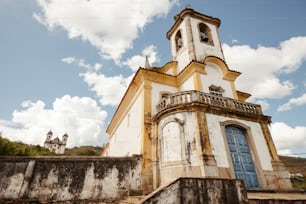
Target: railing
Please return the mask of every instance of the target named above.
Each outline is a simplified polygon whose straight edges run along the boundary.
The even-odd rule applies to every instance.
[[[201,92],[197,91],[186,91],[182,92],[178,92],[173,94],[170,94],[162,98],[159,102],[156,107],[158,112],[162,111],[166,109],[181,105],[185,105],[189,104],[196,103],[213,106],[214,107],[218,107],[230,110],[238,111],[240,112],[259,115],[262,115],[262,111],[260,105],[253,104],[232,99],[233,98],[227,98]]]

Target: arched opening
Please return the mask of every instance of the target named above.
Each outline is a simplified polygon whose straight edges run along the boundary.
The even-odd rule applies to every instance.
[[[234,125],[229,125],[225,127],[225,131],[229,148],[231,158],[236,179],[243,179],[245,183],[247,188],[258,188],[259,184],[254,164],[248,143],[246,135],[246,131],[242,128]]]
[[[200,23],[199,25],[199,29],[200,41],[204,43],[206,43],[210,45],[213,45],[213,41],[211,36],[211,32],[208,26],[203,23]]]
[[[180,161],[182,160],[182,153],[181,148],[182,144],[181,143],[180,132],[180,128],[178,123],[176,122],[169,122],[169,123],[165,125],[162,131],[163,147],[163,162],[167,162]]]
[[[182,37],[180,29],[176,34],[175,37],[176,48],[177,52],[183,45],[183,42]]]

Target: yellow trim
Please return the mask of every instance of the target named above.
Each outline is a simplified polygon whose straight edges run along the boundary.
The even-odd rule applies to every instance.
[[[248,99],[251,95],[251,94],[243,92],[237,90],[237,92],[236,90],[237,94],[238,100],[242,101],[246,101],[246,99]]]
[[[237,100],[238,100],[238,97],[234,82],[232,81],[230,81],[231,88],[232,90],[233,98]]]
[[[140,68],[137,72],[131,82],[116,111],[113,116],[112,120],[111,120],[109,125],[106,130],[106,132],[110,135],[110,139],[118,126],[124,118],[126,114],[130,109],[137,98],[142,91],[142,87],[141,86],[144,81],[149,81],[163,84],[176,87],[178,86],[176,77],[151,70],[144,69]]]
[[[104,147],[100,154],[100,156],[105,156],[105,153],[109,150],[110,146],[110,145],[108,142]]]
[[[142,165],[142,175],[149,178],[149,177],[153,177],[151,169],[152,163],[152,153],[151,136],[152,132],[151,128],[151,103],[152,91],[151,82],[149,81],[144,80],[140,89],[144,90],[143,91],[143,95],[142,112],[143,113],[142,118],[141,140],[141,149],[143,162]]]
[[[207,74],[205,70],[205,64],[193,61],[177,76],[174,76],[159,72],[160,71],[164,71],[169,70],[172,66],[176,65],[176,62],[172,62],[165,65],[166,67],[161,68],[157,70],[158,69],[145,69],[141,68],[137,71],[128,88],[111,120],[109,125],[106,130],[110,137],[111,138],[113,134],[123,119],[125,115],[130,109],[137,98],[142,91],[142,83],[148,81],[170,86],[178,88],[187,80],[195,74],[193,73],[198,73],[195,75],[203,74]],[[200,76],[196,86],[200,89],[201,87]]]
[[[198,91],[202,91],[201,92],[203,91],[202,88],[201,80],[200,75],[198,72],[195,72],[193,76],[194,85],[194,89]]]
[[[263,134],[267,143],[268,148],[271,156],[274,161],[280,161],[279,156],[278,156],[276,148],[271,135],[269,130],[268,125],[261,122],[260,124],[263,132]]]
[[[205,65],[203,63],[195,62],[197,61],[192,61],[190,64],[185,67],[183,71],[181,71],[177,77],[177,82],[178,86],[180,86],[194,74],[194,73],[207,74],[205,70]]]
[[[186,16],[192,16],[192,17],[203,21],[208,22],[217,26],[218,27],[219,27],[221,23],[220,19],[208,16],[193,10],[194,9],[189,8],[185,8],[184,10],[179,13],[176,17],[176,21],[167,33],[167,38],[170,39],[170,37],[181,23]]]
[[[226,80],[231,81],[235,81],[236,79],[241,73],[236,71],[230,70],[225,62],[221,59],[217,57],[213,56],[208,56],[202,61],[205,63],[212,63],[216,64],[221,68],[223,75],[223,79]]]
[[[161,73],[167,74],[167,73],[171,68],[173,72],[173,74],[169,74],[175,76],[177,75],[177,61],[171,61],[169,62],[162,67],[160,68],[153,68],[154,71],[157,71]]]
[[[138,96],[142,93],[137,86],[136,83],[133,83],[133,84],[129,90],[131,91],[125,95],[124,98],[126,100],[122,100],[115,113],[114,114],[110,123],[106,130],[110,137],[108,138],[110,139],[118,127],[119,125],[130,110],[132,107],[134,103],[138,98]]]
[[[201,116],[198,115],[200,114],[204,114],[198,111],[195,111],[194,113],[195,121],[196,135],[195,133],[197,147],[198,151],[197,150],[199,158],[203,158],[203,151],[204,147],[202,146],[204,138],[200,138],[203,137],[203,133],[200,131],[203,130],[203,127],[200,127],[200,125],[203,125],[201,121]],[[200,161],[202,162],[201,169],[201,176],[205,176],[204,164],[203,160]]]

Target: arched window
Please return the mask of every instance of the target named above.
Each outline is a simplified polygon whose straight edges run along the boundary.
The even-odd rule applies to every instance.
[[[181,33],[180,29],[176,34],[175,37],[176,48],[177,52],[183,45],[183,42],[181,34]]]
[[[208,26],[202,23],[200,23],[199,26],[200,41],[204,43],[206,43],[212,45],[213,45],[213,41],[211,36],[211,32]]]

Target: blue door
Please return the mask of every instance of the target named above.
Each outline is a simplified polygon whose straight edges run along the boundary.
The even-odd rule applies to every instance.
[[[245,183],[247,188],[254,188],[259,187],[259,185],[252,158],[246,138],[245,133],[243,130],[234,126],[226,126],[226,133],[229,147],[232,160],[234,169],[235,175],[237,179],[243,179]]]

